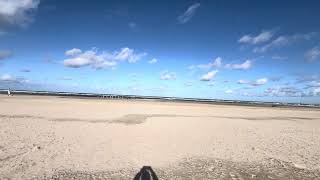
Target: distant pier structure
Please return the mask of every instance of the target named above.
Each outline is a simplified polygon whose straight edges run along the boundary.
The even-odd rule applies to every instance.
[[[125,95],[121,95],[109,94],[104,94],[100,96],[104,99],[131,99],[133,98],[129,98],[129,97]]]
[[[100,96],[104,99],[127,99],[125,100],[131,99],[135,99],[135,96],[123,95],[108,94],[104,94]]]

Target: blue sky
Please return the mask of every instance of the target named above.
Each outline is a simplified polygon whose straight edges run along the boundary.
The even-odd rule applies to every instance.
[[[316,1],[249,1],[102,1],[15,0],[9,1],[0,0],[0,88],[61,91],[109,93],[168,96],[268,101],[320,103],[320,24],[317,19],[320,15],[320,2]]]

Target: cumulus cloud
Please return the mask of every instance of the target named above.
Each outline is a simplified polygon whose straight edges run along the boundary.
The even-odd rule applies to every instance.
[[[305,87],[304,86],[305,92],[304,90],[303,96],[320,96],[320,76],[316,75],[312,75],[310,76],[302,76],[297,79],[297,83],[303,83]]]
[[[295,40],[311,40],[319,35],[319,32],[309,32],[311,33],[300,34],[296,34],[292,35],[290,39]]]
[[[22,77],[18,77],[8,74],[4,74],[0,76],[0,81],[7,83],[25,83],[29,82],[28,80]]]
[[[284,56],[275,55],[271,57],[273,60],[285,60],[289,58],[285,56]]]
[[[163,80],[172,80],[176,79],[176,74],[174,72],[170,72],[167,70],[163,71],[160,75],[160,79]]]
[[[246,80],[238,80],[237,83],[240,84],[248,84],[250,82]]]
[[[306,41],[314,39],[316,37],[318,37],[319,33],[315,32],[311,32],[311,33],[302,34],[286,35],[282,35],[273,40],[269,43],[263,46],[259,47],[255,47],[253,50],[253,52],[258,53],[262,53],[272,49],[287,46],[295,42]]]
[[[158,60],[155,58],[154,58],[149,61],[148,62],[149,64],[153,64],[157,63]]]
[[[316,82],[320,82],[320,76],[315,74],[313,75],[305,75],[297,74],[296,79],[296,83],[305,83]]]
[[[58,80],[64,80],[69,81],[67,80],[72,80],[72,78],[68,76],[61,76],[63,77],[59,77]]]
[[[72,48],[74,49],[67,50],[65,53],[66,56],[75,56],[80,54],[83,52],[81,50],[77,48]]]
[[[10,51],[0,51],[0,60],[3,60],[8,58],[12,56],[13,53]]]
[[[16,81],[16,77],[12,76],[8,74],[3,74],[5,75],[0,76],[0,80],[3,81]]]
[[[255,86],[258,86],[266,84],[268,81],[268,79],[266,78],[260,78],[262,79],[258,79],[251,84],[251,85]]]
[[[108,68],[112,68],[116,66],[119,62],[126,61],[130,63],[134,63],[141,59],[142,57],[146,55],[146,53],[135,53],[134,50],[126,47],[127,48],[123,48],[119,51],[116,51],[112,53],[104,52],[99,53],[97,49],[93,49],[82,52],[80,49],[74,48],[65,52],[65,54],[70,57],[64,60],[63,61],[64,66],[74,68],[78,68],[88,66],[90,66],[95,69]]]
[[[0,24],[2,24],[2,27],[13,26],[11,25],[16,25],[24,27],[28,25],[29,23],[33,21],[32,17],[32,13],[37,9],[40,2],[40,0],[1,0],[0,3]]]
[[[241,37],[238,41],[240,43],[257,44],[269,41],[273,36],[274,35],[273,31],[262,31],[261,33],[255,36],[253,36],[249,34],[250,35],[245,35]]]
[[[305,96],[320,96],[320,87],[317,87],[309,89],[302,95]]]
[[[247,84],[251,86],[260,86],[265,84],[269,81],[268,80],[267,78],[262,78],[255,80],[251,81],[245,80],[238,80],[238,82],[236,83],[241,84]]]
[[[306,85],[306,88],[316,88],[320,87],[320,81],[310,81],[312,82],[308,82]]]
[[[233,90],[229,89],[224,92],[227,94],[233,94]]]
[[[65,59],[63,62],[63,63],[66,67],[77,68],[78,68],[91,65],[94,68],[102,67],[103,64],[108,65],[110,62],[111,66],[116,66],[116,62],[112,61],[110,61],[107,59],[107,55],[104,53],[98,54],[97,50],[93,49],[92,49],[76,55],[71,55],[69,59]],[[73,49],[66,51],[65,55],[66,54],[73,54],[70,52],[73,52]]]
[[[266,52],[268,50],[275,47],[279,47],[284,46],[288,44],[289,44],[289,37],[284,36],[280,36],[278,37],[268,44],[261,47],[257,47],[253,49],[253,52],[258,53]]]
[[[211,80],[215,77],[218,72],[218,70],[215,70],[211,71],[203,75],[200,79],[202,81],[210,81]]]
[[[222,64],[222,58],[221,57],[217,57],[212,64],[212,67],[220,67]]]
[[[188,22],[195,14],[197,10],[200,6],[200,3],[196,3],[194,4],[189,7],[188,8],[183,14],[178,17],[178,21],[180,24],[184,24]]]
[[[138,61],[143,57],[147,55],[147,53],[135,53],[134,50],[127,47],[123,48],[119,51],[109,55],[108,54],[109,58],[113,59],[117,61],[126,61],[130,63],[134,63]]]
[[[315,88],[319,88],[320,86],[320,76],[315,74],[316,75],[297,75],[296,80],[295,84],[296,83],[297,83],[301,84],[305,86],[304,88],[307,89],[311,90]]]
[[[302,95],[302,91],[295,87],[289,86],[278,86],[274,87],[271,87],[265,90],[264,93],[267,96],[278,96],[282,97],[280,96],[289,97],[297,97]]]
[[[320,96],[320,87],[313,89],[312,93],[314,97],[315,96]]]
[[[222,59],[221,57],[217,57],[217,58],[213,60],[214,61],[207,64],[205,64],[191,65],[187,68],[190,70],[193,70],[197,68],[202,69],[218,68],[221,67],[222,63]]]
[[[305,58],[308,60],[306,61],[312,62],[316,60],[320,57],[320,49],[319,47],[315,47],[309,50],[305,53]]]
[[[251,60],[247,60],[241,64],[227,64],[224,66],[228,69],[237,70],[247,70],[251,68],[252,67],[252,63]]]

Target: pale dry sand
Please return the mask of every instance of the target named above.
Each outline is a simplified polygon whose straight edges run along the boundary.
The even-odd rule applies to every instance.
[[[320,111],[315,109],[253,107],[224,105],[211,105],[207,104],[118,100],[83,99],[37,96],[18,96],[8,97],[0,94],[0,179],[94,179],[131,179],[138,170],[144,165],[151,165],[161,179],[312,179],[320,179]]]

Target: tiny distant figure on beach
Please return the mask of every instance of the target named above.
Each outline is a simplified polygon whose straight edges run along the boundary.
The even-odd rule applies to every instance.
[[[7,92],[8,96],[12,96],[10,89],[8,89]]]

